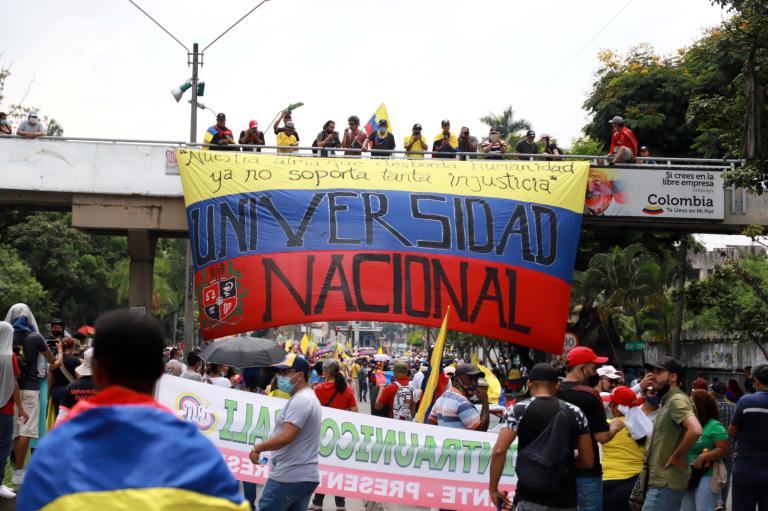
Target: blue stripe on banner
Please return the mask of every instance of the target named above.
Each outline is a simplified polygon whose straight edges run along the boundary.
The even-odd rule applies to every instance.
[[[402,191],[372,191],[345,189],[326,190],[272,190],[258,193],[229,195],[195,203],[186,208],[196,270],[214,263],[246,255],[302,251],[345,250],[380,250],[403,251],[476,258],[491,262],[516,266],[549,274],[570,284],[581,223],[581,214],[560,208],[504,199]]]

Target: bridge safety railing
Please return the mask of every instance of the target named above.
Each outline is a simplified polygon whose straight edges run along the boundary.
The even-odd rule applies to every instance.
[[[386,157],[400,159],[423,158],[471,160],[560,161],[587,160],[594,166],[608,165],[609,156],[567,154],[554,156],[546,153],[532,154],[485,152],[480,151],[470,152],[408,151],[402,149],[389,150],[379,149],[341,148],[326,148],[307,146],[290,146],[237,144],[224,146],[215,144],[193,143],[169,140],[125,139],[83,137],[64,137],[42,136],[34,139],[60,142],[135,145],[149,145],[178,148],[185,147],[233,152],[242,151],[246,153],[256,152],[277,153],[286,156],[326,157],[341,158],[379,158]],[[625,167],[646,169],[675,168],[695,169],[700,168],[726,170],[742,165],[745,160],[679,157],[650,156],[636,158],[635,162],[617,164],[616,167]],[[13,135],[0,135],[0,139],[7,138],[26,141],[30,139]],[[380,155],[386,154],[390,156],[372,156],[371,151]]]

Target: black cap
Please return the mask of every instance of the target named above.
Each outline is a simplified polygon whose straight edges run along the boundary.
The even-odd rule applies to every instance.
[[[551,364],[545,363],[538,363],[532,367],[528,374],[529,381],[543,381],[558,382],[558,374],[556,369]]]
[[[226,117],[224,113],[218,113],[216,117],[217,120],[226,120]]]
[[[442,119],[441,125],[443,126],[450,125],[450,121],[446,119],[444,119],[443,121]]]
[[[58,318],[55,318],[50,321],[50,325],[52,326],[54,325],[65,326],[63,321],[62,320]]]
[[[459,365],[456,369],[455,376],[465,375],[474,376],[478,376],[484,373],[471,364],[464,363]]]
[[[418,130],[422,130],[422,128],[421,124],[417,123],[415,123],[412,128],[413,131]]]
[[[533,130],[528,130],[526,134],[526,136],[534,136],[535,138],[535,131]]]
[[[387,127],[388,125],[388,123],[386,119],[382,119],[378,122],[378,126],[381,127]]]
[[[650,370],[657,369],[666,370],[679,375],[683,375],[684,367],[681,362],[674,358],[670,356],[664,356],[660,358],[660,359],[653,363],[646,363],[644,367]]]

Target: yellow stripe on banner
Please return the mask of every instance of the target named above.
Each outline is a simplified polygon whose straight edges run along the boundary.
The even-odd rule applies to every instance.
[[[449,315],[452,307],[448,306],[439,332],[435,343],[430,361],[430,375],[421,398],[419,407],[413,422],[424,423],[426,418],[426,412],[432,404],[433,396],[437,386],[439,375],[442,370],[441,365],[444,347],[447,336],[447,328]]]
[[[251,509],[247,501],[237,504],[224,498],[214,497],[188,490],[173,488],[134,488],[109,491],[75,493],[62,496],[43,507],[42,511],[120,510],[165,511],[191,510],[202,511],[247,511]]]
[[[547,205],[582,213],[589,166],[587,161],[539,161],[474,159],[468,161],[432,159],[407,160],[395,159],[324,158],[233,152],[207,151],[177,149],[177,159],[180,169],[186,205],[221,196],[279,189],[286,190],[319,190],[334,189],[385,190],[439,193],[508,199]]]

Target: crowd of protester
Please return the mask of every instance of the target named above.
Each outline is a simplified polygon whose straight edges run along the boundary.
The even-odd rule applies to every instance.
[[[160,324],[148,316],[128,311],[109,312],[97,321],[94,337],[70,336],[61,320],[49,321],[50,337],[44,338],[30,308],[16,303],[0,324],[0,429],[0,455],[15,464],[9,485],[21,488],[17,509],[38,509],[59,498],[86,508],[109,501],[134,508],[147,497],[138,490],[164,487],[181,507],[205,501],[217,509],[322,509],[327,496],[316,491],[319,480],[318,456],[322,406],[358,413],[360,403],[370,402],[370,413],[395,420],[414,421],[433,370],[438,380],[424,422],[437,426],[494,432],[498,437],[491,456],[489,494],[503,508],[513,503],[498,485],[511,444],[517,439],[517,488],[513,499],[517,510],[723,510],[730,491],[734,511],[765,509],[767,503],[768,451],[768,364],[745,369],[744,392],[735,380],[724,383],[699,376],[688,393],[683,388],[684,366],[674,358],[664,357],[645,366],[646,374],[633,379],[587,347],[576,347],[567,354],[564,371],[544,362],[527,369],[516,359],[489,368],[448,355],[433,369],[429,354],[416,350],[397,356],[336,352],[304,357],[295,344],[284,361],[273,366],[241,369],[206,362],[195,349],[185,355],[180,347],[165,347]],[[212,444],[153,400],[154,384],[163,373],[198,382],[286,399],[270,437],[252,446],[251,462],[270,464],[269,477],[258,498],[256,484],[238,485]],[[51,470],[74,470],[79,456],[99,450],[99,465],[112,466],[121,480],[105,484],[98,472],[53,484]],[[208,472],[178,473],[185,460],[176,459],[171,466],[156,457],[157,445],[141,428],[163,429],[166,452],[184,452],[204,465]],[[346,509],[345,497],[332,494],[336,510]],[[0,497],[14,497],[14,489],[3,484]],[[130,467],[154,467],[137,476]],[[507,391],[491,395],[494,382]],[[113,492],[128,487],[138,494]],[[29,450],[34,451],[25,470]]]

